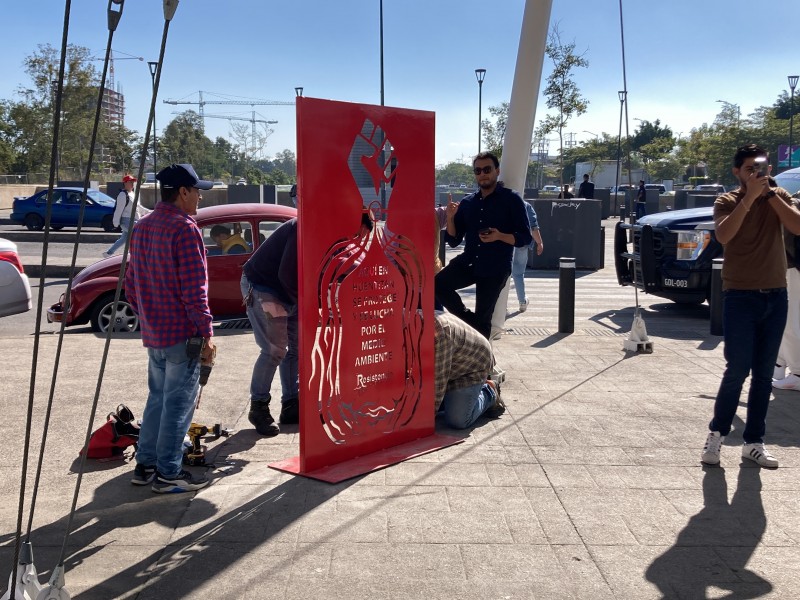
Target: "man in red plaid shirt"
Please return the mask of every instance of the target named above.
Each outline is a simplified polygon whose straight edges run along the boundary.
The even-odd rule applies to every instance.
[[[183,441],[191,422],[199,387],[200,364],[212,364],[216,350],[212,338],[212,318],[208,304],[208,284],[205,245],[194,218],[201,197],[200,190],[212,189],[212,182],[200,179],[190,164],[173,164],[159,172],[156,178],[161,183],[161,198],[153,212],[138,222],[131,233],[130,256],[125,282],[125,296],[140,319],[143,346],[147,348],[149,358],[148,375],[149,393],[142,420],[133,484],[144,485],[152,482],[153,491],[159,493],[185,492],[201,488],[208,484],[206,476],[195,476],[182,468]]]

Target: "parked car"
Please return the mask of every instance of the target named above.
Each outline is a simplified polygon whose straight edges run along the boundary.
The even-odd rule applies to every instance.
[[[797,195],[800,191],[800,167],[797,168],[789,169],[773,177],[779,186],[787,190],[790,194]]]
[[[559,186],[555,185],[544,185],[541,191],[546,192],[553,192],[558,193],[560,190]]]
[[[243,264],[249,259],[252,253],[278,226],[296,215],[296,209],[279,204],[241,204],[219,205],[200,209],[195,218],[201,230],[208,252],[209,304],[214,319],[218,321],[243,318],[245,314],[239,286]],[[136,331],[139,327],[138,318],[125,298],[123,286],[121,299],[115,311],[113,301],[119,275],[122,257],[117,255],[97,262],[85,268],[74,278],[69,309],[65,314],[63,293],[59,302],[47,309],[48,322],[60,322],[66,318],[66,327],[89,323],[94,331],[105,332],[110,325],[117,331]],[[237,254],[219,254],[219,250],[209,234],[214,225],[225,225],[231,232],[240,234],[251,248],[248,252]]]
[[[712,260],[723,255],[723,246],[716,240],[712,206],[660,213],[643,217],[633,225],[618,223],[616,227],[614,248],[616,273],[619,285],[630,285],[651,294],[680,303],[702,303],[710,297],[711,272]],[[796,197],[800,198],[800,167],[780,173],[774,177],[777,185],[785,189]],[[703,184],[697,187],[724,187],[718,184]],[[628,236],[630,230],[633,248],[629,247]]]
[[[83,189],[75,187],[58,187],[53,189],[53,198],[51,218],[51,227],[56,230],[66,227],[77,227]],[[44,229],[47,206],[47,190],[43,190],[29,197],[14,197],[10,218],[12,222],[23,225],[30,230],[40,230]],[[116,201],[109,196],[97,190],[91,189],[87,192],[87,199],[84,212],[83,227],[100,227],[109,232],[116,230],[112,222]]]
[[[716,192],[717,194],[721,194],[727,192],[724,186],[720,184],[697,184],[694,189],[698,191],[707,191]]]
[[[645,190],[649,190],[653,189],[658,190],[659,194],[665,194],[666,192],[666,187],[662,184],[645,184]]]
[[[31,309],[31,292],[28,278],[25,274],[15,243],[0,237],[0,317],[26,312]]]

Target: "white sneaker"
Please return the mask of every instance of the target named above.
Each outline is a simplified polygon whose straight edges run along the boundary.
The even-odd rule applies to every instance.
[[[501,337],[504,331],[504,329],[495,327],[491,327],[490,335],[489,340],[492,341],[499,340]]]
[[[708,434],[700,461],[705,464],[714,465],[719,464],[720,460],[720,449],[725,437],[716,431],[713,431]]]
[[[786,378],[786,366],[775,365],[773,375],[773,380],[780,380]]]
[[[771,468],[777,468],[779,464],[778,460],[767,450],[763,443],[751,443],[747,444],[744,444],[742,450],[742,457],[755,462],[761,466]]]
[[[789,375],[783,378],[776,380],[772,382],[773,387],[778,389],[800,391],[800,377],[794,374],[795,373],[790,373]]]
[[[519,312],[524,312],[527,310],[528,306],[528,300],[526,299],[519,303]]]
[[[107,252],[103,252],[103,257],[105,258],[109,258],[113,255]]]

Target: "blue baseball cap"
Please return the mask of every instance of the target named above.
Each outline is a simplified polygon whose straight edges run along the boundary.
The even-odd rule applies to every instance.
[[[176,189],[180,187],[190,187],[205,190],[210,190],[213,186],[213,182],[200,179],[191,164],[173,164],[161,170],[155,177],[160,182],[163,188],[168,189]]]

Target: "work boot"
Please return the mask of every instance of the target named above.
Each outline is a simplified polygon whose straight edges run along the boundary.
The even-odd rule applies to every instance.
[[[269,409],[269,401],[251,401],[248,416],[249,421],[260,435],[267,436],[276,436],[280,431],[279,427],[271,415]]]
[[[281,403],[282,407],[279,419],[280,424],[299,424],[299,402],[297,398],[291,398]]]

